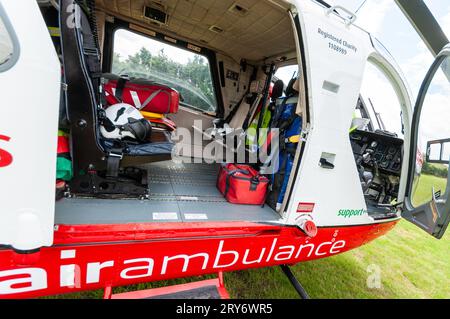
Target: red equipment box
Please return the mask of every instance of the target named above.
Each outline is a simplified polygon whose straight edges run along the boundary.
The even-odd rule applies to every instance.
[[[261,175],[254,169],[248,165],[225,164],[227,165],[222,165],[218,177],[217,186],[219,190],[230,203],[238,204],[257,205],[263,205],[265,201],[269,181],[267,177]]]
[[[123,102],[134,106],[139,110],[161,114],[173,114],[178,112],[180,96],[177,91],[169,87],[143,79],[127,79],[112,75],[104,76],[104,89],[107,103],[111,105]]]

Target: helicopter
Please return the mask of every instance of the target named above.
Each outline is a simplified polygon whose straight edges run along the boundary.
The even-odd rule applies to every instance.
[[[104,288],[104,298],[146,298],[199,292],[219,298],[228,298],[222,273],[254,268],[280,266],[303,298],[307,295],[288,267],[297,263],[333,256],[361,246],[389,232],[403,218],[435,237],[441,239],[450,221],[449,187],[430,186],[425,199],[418,193],[427,165],[441,165],[440,178],[448,186],[449,155],[444,149],[450,141],[445,131],[432,136],[420,134],[421,117],[430,84],[437,75],[449,75],[450,44],[438,23],[422,1],[396,1],[436,59],[429,70],[415,104],[406,79],[393,58],[372,34],[357,26],[357,15],[341,5],[332,6],[320,0],[135,1],[73,0],[0,0],[0,83],[3,105],[0,109],[0,298],[30,298]],[[365,68],[370,61],[386,73],[400,101],[404,136],[374,127],[380,116],[375,116],[360,94]],[[237,167],[262,149],[275,155],[258,158],[247,166],[258,172],[250,182],[264,178],[268,185],[261,204],[249,206],[228,201],[218,189],[218,175],[224,172],[223,158]],[[106,125],[108,108],[127,100],[151,126],[151,133],[144,142],[111,143],[102,132]],[[218,278],[179,286],[113,295],[113,287],[217,273]],[[65,159],[71,176],[55,187],[60,141],[65,140]],[[288,84],[276,78],[276,70],[286,66],[298,66],[295,77]],[[229,138],[231,131],[253,128],[257,140]],[[292,113],[285,119],[275,121],[277,112],[291,105]],[[144,109],[167,97],[167,110]],[[261,135],[267,113],[271,116],[265,127],[275,131],[271,137]],[[286,135],[294,120],[301,121],[301,128],[290,136]],[[224,146],[224,152],[207,152],[211,144]],[[435,112],[433,120],[441,123],[446,119]],[[253,194],[246,189],[243,196],[246,200]],[[242,181],[249,171],[240,169]],[[26,112],[20,106],[31,105]],[[265,164],[278,162],[275,168]]]

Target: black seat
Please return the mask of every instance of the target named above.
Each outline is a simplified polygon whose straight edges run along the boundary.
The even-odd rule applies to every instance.
[[[95,11],[95,0],[61,0],[60,21],[65,82],[67,86],[66,91],[68,115],[70,126],[74,178],[70,186],[72,192],[97,196],[119,196],[141,197],[147,194],[146,171],[136,169],[130,170],[125,167],[170,159],[174,145],[167,132],[154,132],[148,143],[134,144],[127,144],[106,140],[100,135],[99,122],[102,112],[101,78],[102,76],[100,51],[96,31],[95,19],[89,19],[90,14]]]
[[[272,90],[271,100],[274,101],[281,97],[282,97],[284,88],[284,82],[281,80],[277,80],[274,84],[274,86]]]

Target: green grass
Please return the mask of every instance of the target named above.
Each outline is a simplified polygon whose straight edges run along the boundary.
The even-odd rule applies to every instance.
[[[422,174],[419,178],[417,184],[417,188],[415,193],[413,194],[412,199],[414,205],[417,206],[424,204],[430,201],[432,197],[432,192],[433,186],[435,192],[441,191],[442,194],[444,194],[446,187],[447,179],[434,176],[430,175],[426,175]]]
[[[393,231],[367,245],[343,254],[319,260],[301,263],[292,268],[297,277],[308,292],[311,298],[450,298],[450,235],[449,231],[441,240],[435,239],[408,222],[402,221]],[[225,274],[225,284],[232,298],[297,298],[297,295],[279,267],[248,270]],[[211,277],[181,279],[114,289],[114,293],[159,287],[171,284],[178,284]],[[371,265],[376,265],[380,269],[381,288],[368,288],[367,281]],[[61,296],[58,298],[102,298],[102,290]]]

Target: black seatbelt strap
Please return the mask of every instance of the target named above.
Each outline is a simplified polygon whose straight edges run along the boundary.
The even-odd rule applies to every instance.
[[[286,148],[286,133],[287,131],[291,126],[298,117],[299,119],[299,117],[295,112],[295,110],[293,110],[293,112],[289,118],[281,123],[279,126],[280,142],[280,150],[284,151]]]
[[[92,20],[95,14],[90,12],[88,8],[85,7],[85,2],[77,1],[78,6],[78,10],[82,10],[84,14],[80,13],[81,43],[81,48],[83,52],[84,57],[93,85],[96,90],[100,87],[100,79],[102,75],[101,60],[101,54],[96,37],[95,38],[96,27],[95,23],[92,23]],[[98,98],[98,93],[96,97]]]
[[[230,123],[239,108],[244,100],[249,95],[251,87],[251,83],[256,79],[257,72],[257,68],[256,67],[252,67],[254,68],[248,84],[248,88],[241,99],[240,100],[229,114],[225,119],[225,123]]]
[[[247,175],[249,174],[249,172],[248,170],[236,169],[234,170],[230,170],[232,171],[227,172],[226,181],[226,186],[224,196],[226,197],[228,194],[230,187],[230,179],[237,173],[241,173]]]
[[[269,72],[267,75],[266,83],[264,88],[264,92],[262,100],[262,106],[259,117],[258,122],[256,133],[256,144],[258,148],[259,146],[259,140],[260,130],[262,125],[266,110],[266,104],[268,99],[270,86],[272,81],[273,74],[275,69],[275,65],[272,63],[270,66]]]
[[[258,175],[256,176],[255,176],[251,179],[250,186],[250,191],[256,191],[260,183],[260,178],[259,180],[260,176]]]
[[[123,94],[126,84],[129,80],[123,77],[122,77],[117,81],[117,85],[115,93],[115,96],[121,103],[123,99]]]
[[[105,86],[106,85],[108,81],[104,78],[102,78],[104,77],[100,78],[100,104],[104,107],[106,107],[107,103],[106,97]]]
[[[122,148],[113,148],[108,155],[107,160],[107,166],[106,177],[110,177],[115,178],[119,176],[120,163],[123,157]]]
[[[280,131],[286,131],[293,123],[299,116],[295,113],[295,110],[294,110],[290,117],[286,120],[281,123],[279,127],[280,129]]]
[[[287,99],[289,99],[285,97],[279,107],[275,107],[275,111],[272,119],[271,128],[279,128],[281,124],[280,121],[281,116],[287,103]]]
[[[243,130],[247,130],[254,117],[256,112],[257,112],[258,107],[261,102],[261,100],[259,100],[259,103],[251,106],[244,122],[242,126]],[[259,94],[257,94],[253,102],[253,104],[255,104],[259,97]]]
[[[240,100],[229,114],[225,119],[225,123],[229,124],[237,112],[245,98],[246,98],[248,94],[250,89],[247,90],[247,91]]]

